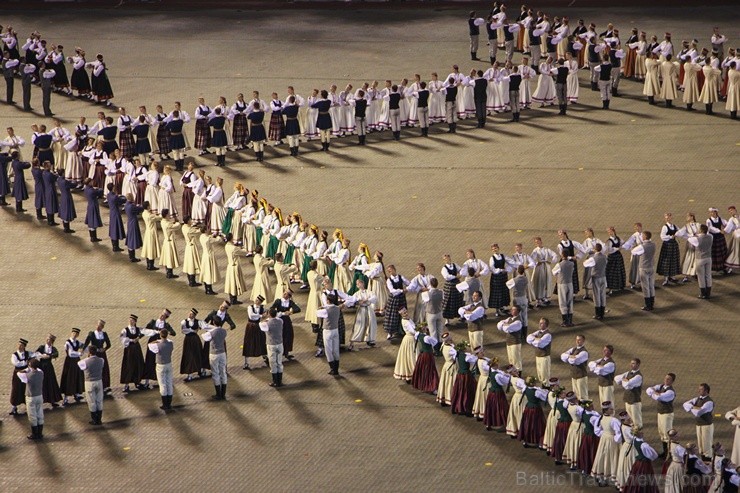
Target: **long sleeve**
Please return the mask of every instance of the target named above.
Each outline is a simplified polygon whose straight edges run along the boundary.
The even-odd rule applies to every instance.
[[[658,454],[657,453],[650,445],[646,443],[642,443],[641,448],[642,455],[643,455],[648,459],[652,461],[658,458]]]

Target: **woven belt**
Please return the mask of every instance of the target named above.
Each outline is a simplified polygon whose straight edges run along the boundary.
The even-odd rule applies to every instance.
[[[286,117],[287,120],[297,120],[297,117]]]
[[[329,114],[329,113],[328,111],[322,112],[320,110],[319,114]]]
[[[103,142],[115,142],[115,139],[103,139]]]
[[[49,151],[51,150],[50,146],[49,148],[39,148],[39,150],[40,152],[45,151]]]
[[[170,135],[180,135],[183,133],[181,132],[170,132]]]

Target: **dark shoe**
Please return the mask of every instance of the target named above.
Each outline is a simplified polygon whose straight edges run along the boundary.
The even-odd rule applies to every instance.
[[[219,385],[215,385],[215,395],[214,395],[210,398],[213,400],[221,400],[221,387],[223,387]]]
[[[221,400],[226,400],[226,384],[222,384],[221,387],[221,393],[220,391]]]
[[[277,373],[272,373],[272,382],[268,385],[272,387],[276,387],[278,386],[277,379]]]

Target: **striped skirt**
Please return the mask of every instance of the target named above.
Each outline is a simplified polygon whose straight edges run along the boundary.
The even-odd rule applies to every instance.
[[[657,268],[657,274],[662,276],[671,277],[679,274],[681,269],[680,262],[679,245],[675,239],[671,239],[663,242],[659,256]]]

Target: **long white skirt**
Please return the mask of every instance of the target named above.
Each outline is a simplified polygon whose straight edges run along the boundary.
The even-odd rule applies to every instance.
[[[159,211],[159,203],[158,199],[159,187],[157,186],[147,185],[145,191],[145,195],[144,200],[149,202],[151,212],[156,213]]]
[[[523,79],[520,86],[519,96],[522,107],[527,108],[531,105],[532,101],[531,80],[529,79]]]
[[[372,100],[368,105],[366,109],[366,123],[368,131],[374,131],[378,130],[378,113],[380,109],[380,102],[377,100]]]
[[[410,127],[414,127],[419,124],[418,115],[418,99],[414,98],[409,98],[411,99],[407,99],[408,103],[408,117],[406,125]]]
[[[441,93],[431,93],[430,97],[429,108],[429,114],[428,114],[430,123],[438,123],[443,122],[445,118],[444,99],[444,95]]]
[[[401,380],[411,380],[413,373],[416,359],[415,348],[415,338],[409,334],[405,334],[399,347],[394,372],[394,378]]]
[[[377,321],[376,316],[371,306],[367,306],[363,307],[357,307],[356,316],[350,341],[353,342],[373,342],[376,340],[377,328]]]
[[[207,201],[199,195],[196,194],[193,199],[191,210],[191,217],[194,222],[205,222],[206,218],[207,210]]]
[[[551,75],[539,74],[537,87],[532,97],[532,100],[543,105],[552,105],[556,97],[555,85]]]
[[[159,189],[157,200],[160,214],[163,209],[168,209],[171,216],[177,218],[178,213],[174,198],[174,192],[167,193],[163,188]]]
[[[316,125],[318,114],[318,110],[314,108],[309,108],[307,111],[306,121],[306,125],[305,129],[304,134],[307,140],[310,140],[318,137],[319,133]]]
[[[342,133],[343,121],[343,112],[341,106],[332,106],[329,110],[330,115],[332,120],[332,136],[338,136]]]
[[[579,86],[578,73],[574,72],[568,75],[567,80],[567,99],[569,103],[577,103],[579,95]]]

